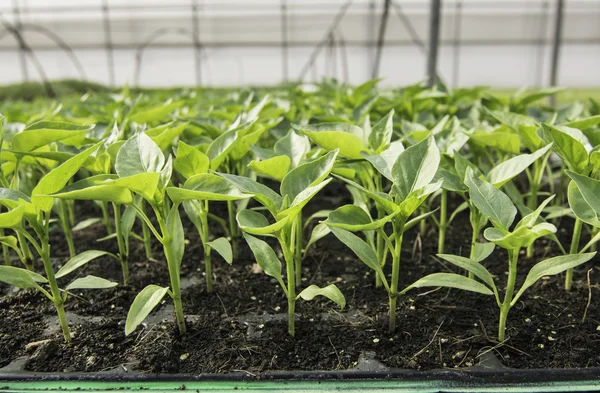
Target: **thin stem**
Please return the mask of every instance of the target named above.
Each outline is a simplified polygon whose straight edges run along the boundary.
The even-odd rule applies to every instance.
[[[301,213],[296,216],[295,223],[296,226],[295,231],[295,241],[294,248],[295,256],[294,254],[295,270],[295,277],[296,285],[299,286],[301,285],[302,277],[302,259],[303,237],[303,222]]]
[[[287,277],[286,276],[287,282],[288,314],[288,332],[291,336],[295,336],[295,308],[296,296],[294,264],[294,250],[292,246],[293,239],[291,235],[293,231],[289,230],[285,230],[280,233],[279,238],[280,244],[282,248],[286,265]],[[289,234],[290,239],[286,240],[287,235]]]
[[[569,254],[578,254],[579,245],[583,223],[579,218],[576,217],[573,231]],[[572,287],[573,275],[573,268],[566,270],[565,283],[565,290],[570,291]]]
[[[498,336],[498,341],[504,341],[505,337],[506,323],[508,315],[510,310],[513,297],[516,280],[517,268],[519,249],[515,249],[513,250],[509,250],[509,274],[504,301],[500,309],[500,314]]]
[[[129,277],[128,254],[128,248],[124,241],[124,236],[121,223],[121,205],[119,204],[113,203],[114,217],[117,241],[118,245],[119,253],[119,260],[122,266],[123,282],[124,285],[128,285]]]
[[[439,225],[438,248],[438,253],[444,253],[445,244],[445,240],[447,225],[447,190],[443,188],[441,192],[440,211]]]
[[[230,237],[231,235],[232,246],[233,258],[236,259],[238,258],[238,241],[237,224],[235,216],[235,205],[233,201],[227,201]]]
[[[59,200],[60,212],[59,216],[60,224],[63,230],[67,243],[70,256],[72,259],[76,254],[76,252],[73,240],[71,229],[69,222],[68,210],[66,200]]]
[[[144,245],[145,253],[147,260],[152,259],[152,255],[151,238],[150,230],[147,224],[143,222],[142,223],[142,230]],[[140,204],[140,209],[144,211],[146,210],[145,206],[145,202],[142,198],[142,200]]]
[[[394,239],[395,243],[394,246],[392,272],[391,282],[389,294],[389,332],[392,333],[396,330],[396,309],[398,292],[398,288],[400,268],[400,259],[403,236],[403,229],[404,223],[400,222],[398,223],[394,223]]]
[[[144,222],[152,232],[159,242],[163,243],[163,236],[160,235],[143,210],[141,210],[139,206],[138,207],[135,203],[131,203],[133,204],[129,205],[133,207]],[[163,219],[163,215],[157,210],[153,208],[155,211],[156,216],[159,221]]]
[[[208,201],[199,201],[200,211],[201,228],[199,228],[199,232],[201,240],[203,247],[205,263],[205,272],[206,278],[207,292],[210,293],[213,291],[212,268],[212,263],[210,255],[211,247],[207,244],[209,243],[208,210]],[[205,207],[202,203],[206,203]]]
[[[103,224],[105,227],[108,235],[110,235],[113,233],[113,229],[110,220],[110,218],[108,210],[108,202],[104,201],[101,202],[102,219]]]
[[[532,211],[536,209],[537,206],[538,194],[542,178],[546,165],[545,166],[546,158],[541,161],[535,161],[533,165],[533,172],[534,172],[532,180],[530,183],[530,195],[528,199],[528,206]],[[529,258],[533,257],[534,247],[533,243],[527,247],[526,256]]]
[[[41,256],[46,274],[47,279],[50,287],[54,305],[58,315],[64,338],[66,342],[70,342],[71,340],[70,330],[66,318],[64,307],[64,301],[62,297],[56,281],[55,275],[50,258],[50,248],[47,227],[48,229],[48,224],[49,218],[47,218],[45,227],[47,232],[40,237],[41,245]]]
[[[5,265],[10,266],[11,264],[9,250],[8,246],[6,244],[2,244],[2,250],[4,263]],[[5,235],[5,233],[4,228],[0,228],[0,237],[6,236]]]
[[[479,214],[475,206],[471,206],[470,211],[470,219],[473,231],[472,234],[470,254],[469,259],[474,260],[475,258],[477,241],[479,237],[480,229],[480,219]],[[474,279],[474,275],[472,272],[468,272],[468,278]]]

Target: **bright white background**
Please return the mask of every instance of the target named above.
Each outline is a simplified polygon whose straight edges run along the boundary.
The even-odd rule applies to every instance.
[[[191,5],[195,1],[198,6],[199,39],[204,48],[201,58],[202,84],[227,86],[276,84],[283,81],[281,39],[281,0],[271,0],[3,0],[0,5],[3,21],[49,30],[72,47],[89,80],[108,84],[110,80],[102,8],[104,2],[108,3],[114,54],[115,84],[136,83],[147,86],[193,85],[196,81],[194,49],[191,36],[173,32],[160,36],[143,52],[141,72],[136,82],[136,49],[161,28],[193,30]],[[443,0],[439,72],[446,81],[453,85],[469,86],[483,84],[499,87],[544,86],[549,83],[549,76],[555,0]],[[304,80],[309,81],[328,75],[344,79],[343,64],[347,64],[348,82],[359,83],[371,78],[375,42],[384,0],[354,0],[336,31],[337,46],[332,51],[325,47]],[[560,85],[574,87],[600,87],[600,0],[567,0],[558,80]],[[424,78],[426,61],[423,51],[415,45],[398,15],[398,4],[412,24],[420,41],[427,44],[429,0],[396,0],[391,10],[379,75],[387,86],[413,83]],[[288,79],[297,79],[317,43],[321,40],[345,0],[287,0],[288,9],[289,67]],[[51,40],[38,32],[26,28],[23,34],[50,79],[80,78],[70,58]],[[24,81],[17,41],[5,31],[0,30],[0,84]],[[27,78],[39,81],[39,73],[27,59]],[[462,8],[460,30],[456,31],[458,3]],[[345,62],[340,37],[345,43]],[[458,50],[454,44],[457,37],[460,43]]]

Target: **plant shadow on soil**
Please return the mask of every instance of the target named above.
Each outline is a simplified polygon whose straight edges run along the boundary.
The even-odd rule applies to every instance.
[[[187,316],[188,334],[183,338],[178,335],[167,297],[157,312],[161,319],[141,327],[128,337],[124,336],[124,322],[128,309],[136,294],[148,284],[168,285],[168,272],[159,243],[153,242],[153,254],[158,260],[147,260],[141,244],[132,239],[130,261],[131,283],[108,290],[76,292],[67,302],[74,338],[71,344],[64,343],[60,332],[52,328],[54,309],[41,295],[25,290],[17,291],[0,286],[0,369],[18,358],[25,358],[25,369],[31,371],[64,372],[95,372],[116,369],[155,373],[222,373],[243,371],[253,375],[264,371],[287,370],[341,370],[355,367],[361,358],[375,359],[390,368],[425,369],[459,368],[477,365],[491,353],[506,367],[519,368],[600,367],[600,270],[595,264],[598,258],[575,270],[574,290],[566,293],[562,287],[563,275],[545,278],[529,289],[509,314],[507,340],[501,344],[496,340],[498,313],[493,297],[458,290],[429,288],[413,291],[398,300],[398,329],[393,335],[387,332],[387,295],[382,288],[375,288],[373,274],[343,245],[330,235],[317,243],[304,260],[303,273],[306,285],[335,283],[346,296],[347,306],[343,311],[323,299],[297,303],[296,337],[287,335],[286,299],[277,282],[256,269],[250,250],[241,242],[239,259],[231,266],[214,257],[215,293],[207,293],[205,289],[202,249],[196,229],[183,217],[186,230],[186,252],[182,266],[184,310]],[[428,222],[428,232],[420,235],[416,226],[407,233],[403,247],[400,289],[429,273],[452,271],[452,267],[436,258],[437,234],[432,222]],[[446,239],[446,252],[462,255],[468,250],[471,232],[467,213],[463,213],[453,222]],[[101,249],[117,252],[113,242],[95,242],[106,234],[102,224],[96,224],[75,234],[76,250]],[[90,274],[121,281],[120,263],[101,257],[68,278]],[[351,201],[343,199],[339,183],[333,182],[308,207],[305,217],[320,209],[329,209]],[[518,286],[534,263],[559,253],[555,245],[542,238],[536,242],[536,255],[532,258],[520,257]],[[502,289],[506,281],[507,257],[498,247],[485,263]],[[62,232],[58,228],[52,232],[52,251],[58,265],[69,259]],[[95,205],[77,202],[78,217],[83,218],[100,215]],[[569,243],[571,223],[565,218],[557,237],[565,244]],[[218,215],[227,216],[223,205],[215,203],[211,208]],[[211,227],[213,237],[223,236],[222,229]]]

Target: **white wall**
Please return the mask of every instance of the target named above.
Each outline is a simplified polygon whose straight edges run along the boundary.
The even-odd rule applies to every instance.
[[[482,84],[503,87],[547,85],[549,78],[554,1],[538,0],[462,0],[459,59],[455,64],[453,42],[455,35],[457,0],[444,0],[438,72],[450,83],[465,86]],[[280,0],[196,0],[199,7],[199,37],[206,50],[202,54],[202,83],[214,85],[274,84],[282,81]],[[0,3],[0,12],[10,24],[19,19],[26,26],[35,25],[52,31],[71,46],[90,80],[108,84],[109,75],[101,6],[102,0],[77,1],[73,0],[16,0],[21,12],[16,14],[10,4]],[[176,28],[192,30],[191,0],[166,3],[158,0],[109,0],[112,36],[114,46],[115,84],[135,83],[136,49],[160,28]],[[600,86],[600,73],[596,70],[600,61],[600,0],[567,0],[559,76],[560,85],[578,87]],[[295,79],[345,1],[288,0],[289,78]],[[355,0],[343,19],[336,33],[346,41],[347,68],[350,82],[359,83],[371,78],[375,38],[382,9],[382,1]],[[191,36],[171,33],[158,38],[154,46],[144,51],[139,83],[148,86],[190,85],[195,83],[195,62]],[[398,85],[416,82],[425,76],[425,55],[411,41],[409,35],[392,7],[380,70],[385,85]],[[24,36],[50,79],[75,78],[80,77],[70,59],[48,38],[34,31],[25,30]],[[16,82],[23,80],[18,47],[12,36],[0,32],[0,84]],[[397,1],[413,24],[421,41],[428,43],[428,0]],[[335,48],[337,69],[332,73],[332,59],[326,48],[317,59],[315,68],[307,74],[306,81],[332,74],[343,80],[342,46]],[[32,62],[28,61],[29,79],[40,79]]]

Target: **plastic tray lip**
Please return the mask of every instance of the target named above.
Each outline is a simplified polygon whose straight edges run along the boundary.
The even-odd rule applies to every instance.
[[[235,382],[268,381],[347,381],[355,380],[378,381],[400,380],[417,382],[422,381],[440,381],[462,383],[483,383],[512,384],[586,381],[591,382],[595,381],[600,385],[600,367],[592,368],[542,369],[439,369],[422,371],[418,370],[392,370],[370,371],[349,370],[339,371],[273,371],[256,374],[241,372],[219,374],[207,373],[192,374],[188,373],[182,374],[110,373],[40,373],[30,372],[0,373],[0,382],[18,381],[29,382],[54,381],[88,381],[125,383],[130,382]]]

